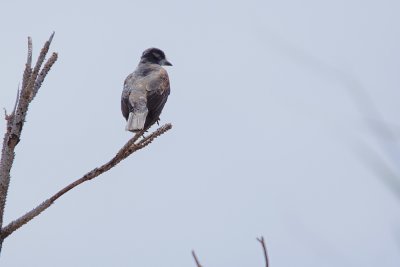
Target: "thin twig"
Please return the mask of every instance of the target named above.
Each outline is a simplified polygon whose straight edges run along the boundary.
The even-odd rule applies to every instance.
[[[266,267],[269,267],[269,260],[266,246],[265,241],[263,236],[260,237],[262,238],[257,238],[257,242],[258,241],[261,243],[263,250],[265,261]]]
[[[28,65],[31,66],[32,58],[32,41],[31,37],[28,37],[28,47],[27,62]],[[54,33],[53,31],[53,35],[54,37]]]
[[[7,122],[9,119],[9,114],[8,116],[6,108],[3,108],[5,119]]]
[[[34,68],[26,85],[26,88],[23,88],[21,96],[21,98],[24,98],[27,102],[32,99],[31,94],[32,96],[35,85],[36,80],[42,65],[48,52],[51,43],[55,33],[53,32],[48,41],[46,41],[40,53]]]
[[[32,66],[31,68],[32,60],[32,41],[31,37],[28,37],[28,46],[27,61],[25,65],[25,68],[23,76],[22,86],[22,90],[23,92],[26,88],[29,80],[32,73]]]
[[[58,55],[57,53],[53,53],[52,55],[47,61],[37,78],[34,85],[33,89],[31,93],[30,102],[35,97],[45,78],[48,73],[53,65],[57,60],[58,59]]]
[[[194,250],[192,250],[192,255],[196,263],[197,267],[203,267],[200,263],[196,255]]]
[[[20,88],[18,85],[18,88],[15,102],[12,113],[14,116],[19,100]]]
[[[172,128],[172,125],[168,123],[162,126],[152,133],[136,144],[135,143],[141,135],[141,133],[137,134],[128,141],[118,152],[113,158],[106,163],[99,167],[94,169],[87,173],[83,176],[72,183],[65,187],[48,199],[32,210],[28,212],[19,218],[13,221],[3,228],[2,227],[0,239],[4,239],[12,233],[31,220],[37,216],[42,212],[52,205],[55,201],[66,193],[79,185],[96,177],[109,170],[133,153],[145,147],[151,143],[154,139],[163,134]]]

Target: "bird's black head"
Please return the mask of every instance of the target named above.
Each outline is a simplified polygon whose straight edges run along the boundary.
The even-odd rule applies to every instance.
[[[172,66],[172,65],[167,59],[166,61],[165,53],[161,50],[157,48],[149,48],[143,52],[140,63],[152,63],[161,65]]]

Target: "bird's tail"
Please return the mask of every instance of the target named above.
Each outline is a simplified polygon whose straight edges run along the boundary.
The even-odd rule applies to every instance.
[[[129,115],[127,122],[126,128],[124,128],[128,131],[135,132],[143,129],[144,127],[148,111],[148,110],[143,111],[145,112],[137,112],[139,111],[130,112]]]

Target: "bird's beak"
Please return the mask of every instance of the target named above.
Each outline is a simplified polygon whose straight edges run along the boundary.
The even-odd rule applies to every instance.
[[[173,66],[172,65],[168,60],[164,59],[161,61],[161,65],[169,66]]]

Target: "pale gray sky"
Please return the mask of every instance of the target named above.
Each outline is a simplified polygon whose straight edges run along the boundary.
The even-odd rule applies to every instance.
[[[48,210],[6,240],[0,260],[2,266],[16,267],[25,266],[195,266],[190,251],[194,248],[204,266],[264,266],[261,248],[254,238],[264,234],[268,245],[271,267],[298,266],[311,267],[400,266],[400,200],[360,158],[364,147],[380,148],[349,92],[353,89],[340,73],[344,73],[361,84],[390,124],[398,133],[400,68],[400,1],[254,1],[64,1],[10,1],[0,4],[0,66],[1,78],[0,105],[11,110],[24,65],[26,54],[26,37],[32,35],[35,59],[43,43],[53,30],[57,32],[50,51],[59,52],[59,58],[30,109],[16,157],[6,211],[6,222],[16,218],[82,174],[108,160],[131,135],[124,131],[125,122],[120,112],[120,96],[124,79],[136,66],[143,50],[152,46],[162,48],[174,66],[168,68],[172,91],[160,122],[173,122],[173,130],[101,177],[69,193]],[[0,119],[0,129],[4,130],[5,123]],[[400,154],[392,151],[395,159]],[[387,151],[379,150],[383,157]]]

